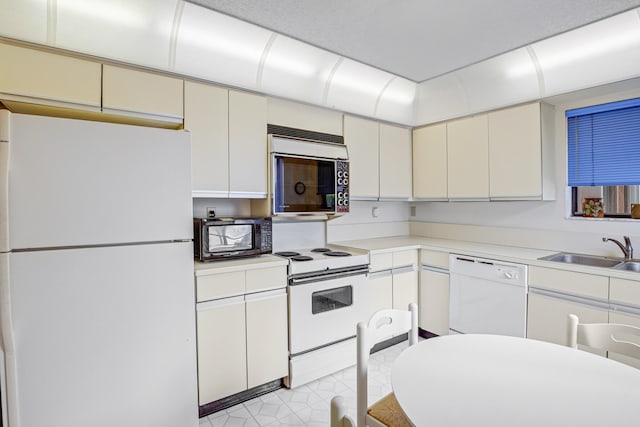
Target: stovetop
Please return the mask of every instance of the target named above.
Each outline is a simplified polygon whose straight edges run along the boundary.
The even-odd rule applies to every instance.
[[[367,251],[352,249],[320,247],[316,248],[292,250],[272,253],[275,255],[289,259],[288,273],[290,276],[304,273],[319,272],[358,266],[369,264],[369,256]]]

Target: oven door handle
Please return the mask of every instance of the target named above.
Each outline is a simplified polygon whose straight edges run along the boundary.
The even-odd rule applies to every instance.
[[[315,283],[323,281],[333,280],[350,277],[363,275],[367,275],[369,271],[368,267],[350,271],[334,273],[330,273],[308,277],[300,278],[291,278],[289,281],[289,285],[292,286],[302,285],[310,283]]]

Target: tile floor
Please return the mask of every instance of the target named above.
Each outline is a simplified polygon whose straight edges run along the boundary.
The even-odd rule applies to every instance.
[[[356,374],[354,366],[291,390],[283,388],[200,419],[200,427],[220,427],[224,426],[245,427],[267,426],[269,427],[290,426],[329,427],[330,401],[334,395],[343,395],[348,408],[348,412],[355,420],[356,396]],[[372,354],[369,360],[368,375],[368,402],[374,402],[391,391],[390,374],[392,363],[401,352],[408,347],[408,340]]]

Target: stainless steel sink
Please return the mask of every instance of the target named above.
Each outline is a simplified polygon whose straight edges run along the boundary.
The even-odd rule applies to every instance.
[[[586,255],[569,253],[559,253],[540,258],[542,260],[589,266],[609,268],[617,266],[624,262],[620,259],[614,259],[610,258]],[[640,261],[637,267],[639,269],[633,271],[640,271]],[[630,270],[633,268],[627,268]]]
[[[640,272],[640,261],[627,261],[619,264],[614,267],[614,269],[621,270],[629,271]]]

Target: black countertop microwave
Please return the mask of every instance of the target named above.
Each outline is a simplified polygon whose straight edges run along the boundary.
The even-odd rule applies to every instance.
[[[194,218],[194,258],[202,262],[268,254],[272,253],[272,221],[270,217],[262,218],[246,217],[248,218]]]

